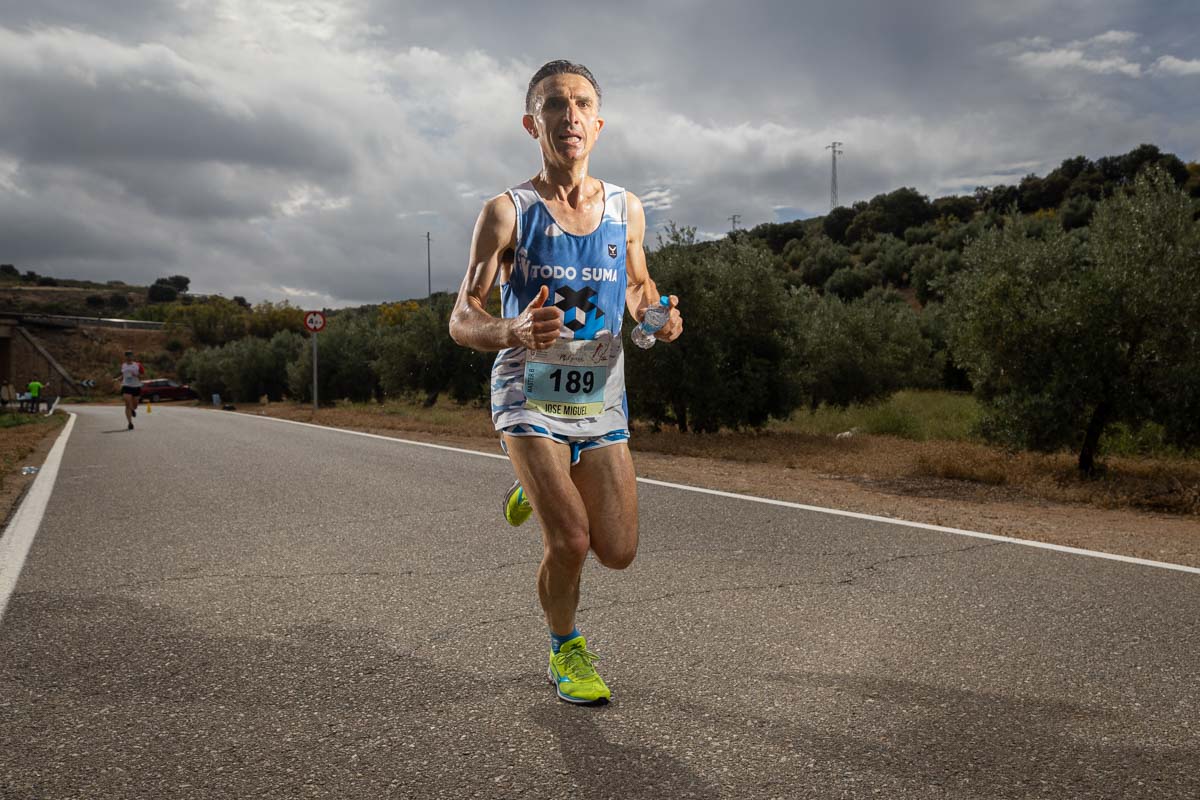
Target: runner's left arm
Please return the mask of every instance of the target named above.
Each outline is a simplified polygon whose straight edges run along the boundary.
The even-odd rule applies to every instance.
[[[648,307],[659,303],[660,294],[656,284],[648,272],[644,248],[645,228],[645,213],[640,199],[631,192],[627,192],[628,215],[626,260],[627,278],[626,302],[629,313],[639,324]],[[656,333],[656,337],[665,341],[672,341],[678,338],[683,330],[683,320],[678,308],[678,297],[670,294],[671,313],[668,322]]]

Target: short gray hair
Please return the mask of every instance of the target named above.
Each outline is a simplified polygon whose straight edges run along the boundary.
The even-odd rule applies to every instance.
[[[532,102],[536,86],[545,78],[561,74],[572,74],[579,75],[587,79],[591,84],[596,93],[598,106],[601,98],[601,91],[595,78],[587,67],[567,60],[554,60],[546,63],[535,72],[528,85],[525,103],[525,113],[533,113]]]

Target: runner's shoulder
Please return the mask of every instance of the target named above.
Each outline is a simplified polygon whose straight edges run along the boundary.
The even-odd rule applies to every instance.
[[[645,215],[642,202],[638,196],[630,191],[626,190],[626,201],[627,217],[630,236],[640,235],[639,232],[644,232],[645,224]]]
[[[515,223],[517,216],[517,211],[513,199],[506,191],[491,198],[485,202],[482,213],[484,219],[490,222],[510,222]]]
[[[517,210],[511,197],[506,193],[502,193],[486,201],[481,212],[477,229],[487,230],[500,241],[511,245],[515,240],[517,223]]]

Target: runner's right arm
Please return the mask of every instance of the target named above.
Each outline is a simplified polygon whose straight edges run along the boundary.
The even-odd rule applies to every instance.
[[[544,307],[549,292],[545,286],[516,318],[496,318],[486,310],[487,298],[499,272],[503,255],[516,247],[516,209],[508,195],[499,195],[486,203],[476,223],[472,241],[468,269],[460,288],[449,324],[450,335],[458,344],[487,352],[518,346],[534,350],[548,349],[558,339],[563,317],[562,311],[554,306]]]

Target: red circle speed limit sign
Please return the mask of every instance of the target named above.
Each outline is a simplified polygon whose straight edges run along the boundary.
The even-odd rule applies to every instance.
[[[322,331],[326,324],[326,318],[322,311],[306,311],[304,322],[306,329],[314,333]]]

